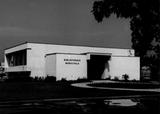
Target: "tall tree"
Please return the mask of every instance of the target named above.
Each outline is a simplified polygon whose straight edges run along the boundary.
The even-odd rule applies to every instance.
[[[136,56],[140,56],[141,60],[141,66],[148,65],[151,67],[152,71],[152,75],[157,77],[152,77],[156,79],[160,78],[160,0],[155,0],[151,1],[147,0],[102,0],[100,1],[95,1],[93,5],[93,9],[92,12],[95,18],[98,22],[102,22],[104,18],[108,18],[111,14],[115,14],[118,18],[129,18],[130,20],[130,28],[132,32],[131,34],[132,36],[132,48],[135,49],[135,54]]]

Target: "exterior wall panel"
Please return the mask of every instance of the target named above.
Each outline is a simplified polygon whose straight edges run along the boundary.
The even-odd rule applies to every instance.
[[[17,72],[30,71],[30,69],[28,69],[28,68],[25,64],[24,66],[20,66],[10,67],[6,69],[6,72]]]
[[[84,55],[73,55],[61,54],[57,54],[57,80],[60,80],[64,78],[64,79],[69,80],[84,79],[84,78],[87,79],[87,65],[86,56]]]
[[[110,76],[111,74],[112,78],[117,77],[120,79],[122,79],[122,75],[126,74],[129,75],[129,80],[139,80],[140,78],[140,61],[138,57],[111,57],[111,60],[109,61],[110,71]]]
[[[75,53],[79,54],[86,53],[112,53],[113,56],[134,56],[134,50],[132,49],[126,49],[110,48],[103,48],[93,47],[73,46],[57,45],[45,45],[47,55],[49,53]]]
[[[28,47],[31,49],[27,51],[27,65],[31,70],[31,76],[34,77],[44,77],[46,76],[45,69],[45,56],[46,54],[44,45],[40,45],[28,44]]]
[[[56,54],[52,55],[46,56],[46,66],[45,64],[46,68],[46,75],[49,76],[55,76],[56,78]]]

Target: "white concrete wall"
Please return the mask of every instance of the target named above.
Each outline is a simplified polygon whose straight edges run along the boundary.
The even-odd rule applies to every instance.
[[[88,47],[78,46],[73,46],[59,45],[45,44],[31,43],[27,43],[28,45],[27,47],[31,49],[27,51],[27,65],[31,71],[31,76],[33,77],[37,76],[41,77],[46,76],[45,67],[45,56],[46,54],[55,53],[76,53],[78,54],[91,52],[92,53],[111,53],[112,55],[121,56],[134,56],[134,50],[130,49],[123,49],[105,48]]]
[[[134,55],[134,50],[132,49],[125,49],[107,48],[101,48],[91,47],[75,46],[57,45],[45,44],[31,43],[27,43],[8,49],[5,50],[5,54],[24,49],[27,49],[27,68],[25,68],[29,71],[31,71],[31,76],[33,77],[37,76],[41,77],[45,77],[46,75],[46,61],[45,56],[46,54],[55,53],[74,53],[78,54],[85,53],[111,53],[111,56],[132,56],[131,59]],[[58,76],[59,76],[58,79],[64,78],[63,77],[63,73],[65,76],[65,72],[69,78],[67,79],[73,79],[77,78],[79,72],[81,75],[78,76],[81,78],[86,77],[87,68],[86,57],[85,55],[81,56],[76,55],[72,55],[72,57],[77,57],[81,58],[82,56],[82,61],[81,65],[67,65],[67,67],[61,59],[63,59],[63,57],[68,57],[66,54],[62,56],[58,55],[60,58],[57,59],[58,63],[56,63],[58,69],[57,69],[59,73]],[[124,69],[116,71],[118,68],[119,67],[115,66],[116,62],[119,63],[118,58],[112,57],[113,60],[115,60],[111,62],[111,69],[113,68],[114,71],[111,71],[111,74],[114,75],[120,75],[123,73]],[[77,68],[82,70],[83,71],[77,71],[75,78],[74,75],[66,71],[72,69],[72,71],[77,69]],[[127,58],[127,62],[124,66],[127,67],[128,63],[129,63],[137,60],[129,60]],[[8,67],[7,62],[5,57],[5,67],[9,68]],[[123,57],[119,60],[125,62],[126,60],[126,59],[123,59]],[[140,64],[136,63],[138,69],[139,68],[138,65]],[[62,71],[63,69],[61,68],[64,68],[64,72]],[[84,74],[80,72],[84,71]],[[126,68],[125,72],[127,70]],[[136,74],[135,74],[136,76],[138,75]]]
[[[122,75],[127,74],[129,75],[129,80],[134,80],[132,79],[140,80],[140,61],[139,57],[111,57],[111,60],[109,61],[110,73],[111,77],[114,78],[115,76],[119,78],[120,79],[122,79]]]
[[[135,53],[133,49],[126,49],[110,48],[103,48],[93,47],[77,46],[72,46],[60,45],[56,45],[47,44],[45,45],[46,51],[46,53],[76,53],[78,54],[91,52],[89,53],[102,53],[102,54],[106,53],[110,53],[114,56],[134,56],[134,52]],[[36,43],[35,45],[37,45]]]
[[[10,67],[4,70],[7,72],[17,72],[26,71],[30,71],[27,67],[26,65],[21,65],[23,66],[18,66]]]
[[[27,50],[27,66],[31,71],[31,76],[34,77],[44,77],[46,76],[45,69],[45,56],[46,54],[45,45],[38,45],[30,44],[29,42],[28,47],[31,49]]]
[[[49,76],[56,76],[56,54],[52,55],[50,55],[46,56],[46,66],[45,64],[46,71],[46,75]]]
[[[57,80],[62,80],[60,79],[65,78],[67,80],[72,80],[81,79],[79,78],[83,79],[85,78],[86,80],[87,78],[87,65],[86,56],[84,55],[73,55],[61,54],[57,54],[57,65],[56,63],[57,67]]]

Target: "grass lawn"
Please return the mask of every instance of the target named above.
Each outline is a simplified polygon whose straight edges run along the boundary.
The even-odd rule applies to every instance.
[[[106,90],[93,89],[83,88],[78,88],[70,86],[70,83],[68,82],[51,83],[41,82],[22,82],[24,83],[17,82],[19,83],[13,82],[3,82],[5,83],[0,83],[0,101],[16,100],[20,100],[39,99],[46,99],[53,98],[51,99],[58,98],[72,98],[91,97],[103,97],[114,96],[118,96],[123,95],[121,96],[128,95],[141,95],[152,94],[154,93],[146,92],[138,92],[124,91]]]
[[[115,83],[102,83],[104,82],[100,83],[93,83],[88,85],[98,87],[103,87],[118,88],[123,88],[138,89],[151,89],[160,88],[160,84],[156,84],[143,82],[118,82],[118,81]]]

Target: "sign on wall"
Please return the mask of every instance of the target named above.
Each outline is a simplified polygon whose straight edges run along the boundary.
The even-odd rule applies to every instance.
[[[64,78],[68,80],[74,80],[82,78],[87,78],[87,64],[86,55],[79,55],[69,54],[71,55],[67,54],[57,54],[57,80],[62,80],[60,79]]]
[[[71,59],[65,58],[67,59],[64,59],[65,64],[77,65],[80,64],[81,60],[82,59]]]

